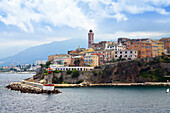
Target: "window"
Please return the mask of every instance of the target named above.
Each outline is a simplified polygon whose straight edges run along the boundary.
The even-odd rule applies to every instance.
[[[127,57],[127,55],[123,56],[126,57]]]
[[[132,51],[129,52],[132,53]]]
[[[125,51],[125,54],[127,54],[127,51]]]
[[[117,55],[114,56],[117,57]]]
[[[117,51],[114,53],[117,54]]]
[[[120,51],[120,54],[122,54],[122,51]]]

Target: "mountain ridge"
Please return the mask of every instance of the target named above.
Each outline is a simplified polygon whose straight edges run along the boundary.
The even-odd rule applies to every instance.
[[[70,39],[62,41],[53,41],[53,42],[40,45],[31,47],[26,49],[25,50],[20,52],[13,56],[0,59],[0,66],[10,66],[12,62],[15,65],[19,65],[30,64],[34,63],[38,60],[47,60],[49,55],[59,54],[64,53],[62,54],[67,54],[67,51],[70,50],[75,50],[80,44],[82,48],[83,47],[87,47],[87,44],[83,42],[87,41],[84,39],[78,38],[80,39]]]

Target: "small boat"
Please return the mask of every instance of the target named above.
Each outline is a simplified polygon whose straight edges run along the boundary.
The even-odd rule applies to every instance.
[[[166,91],[166,93],[169,93],[169,87]]]

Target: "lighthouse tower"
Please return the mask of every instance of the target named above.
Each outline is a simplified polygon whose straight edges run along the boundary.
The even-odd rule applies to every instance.
[[[88,48],[89,48],[92,46],[90,45],[94,43],[94,34],[92,30],[90,30],[88,34]]]
[[[52,91],[54,91],[55,87],[54,88],[54,84],[52,84],[52,71],[50,67],[48,69],[48,73],[47,78],[48,76],[47,81],[48,83],[47,84],[43,84],[43,90]]]

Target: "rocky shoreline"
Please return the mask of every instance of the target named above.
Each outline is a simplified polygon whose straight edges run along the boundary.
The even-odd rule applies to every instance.
[[[146,82],[144,83],[106,83],[90,84],[54,84],[55,88],[64,88],[79,87],[94,87],[98,86],[96,87],[105,86],[126,86],[124,87],[131,86],[170,86],[170,83],[168,82]],[[42,94],[42,93],[47,94],[55,94],[62,93],[57,89],[52,91],[46,90],[41,89],[43,88],[36,87],[29,85],[25,84],[22,82],[15,82],[13,83],[12,83],[6,86],[6,88],[10,89],[11,90],[20,91],[22,93],[27,93]]]
[[[14,82],[16,83],[12,83],[6,86],[6,88],[10,89],[11,90],[20,91],[22,93],[29,93],[40,94],[44,93],[49,94],[55,94],[62,93],[57,89],[52,91],[44,90],[41,88],[35,87],[28,85],[24,84],[21,82]]]

